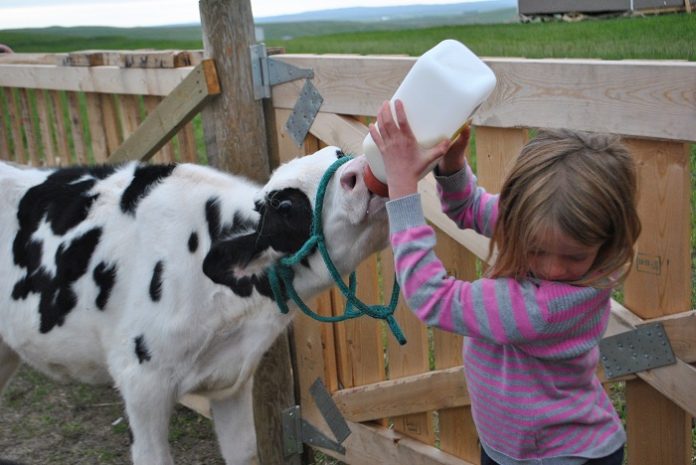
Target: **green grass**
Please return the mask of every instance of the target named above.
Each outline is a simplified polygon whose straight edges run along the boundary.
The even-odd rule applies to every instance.
[[[301,23],[262,25],[267,38],[267,45],[284,47],[288,53],[338,53],[419,55],[444,38],[455,38],[465,43],[476,53],[483,56],[623,59],[661,59],[696,60],[696,14],[673,14],[658,16],[591,20],[574,23],[563,22],[462,25],[432,27],[401,27],[393,23],[388,30],[378,23]],[[138,28],[54,28],[27,30],[0,30],[0,43],[7,43],[17,52],[64,52],[88,49],[202,49],[200,26],[182,27]],[[288,40],[281,40],[282,36],[294,36]]]

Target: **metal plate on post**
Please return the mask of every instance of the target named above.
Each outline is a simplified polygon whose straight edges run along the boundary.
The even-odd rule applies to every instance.
[[[300,454],[303,452],[302,435],[302,421],[301,417],[300,406],[298,405],[289,408],[283,411],[282,418],[283,444],[283,451],[286,458],[293,455]]]
[[[307,79],[301,91],[298,99],[286,124],[286,129],[295,142],[297,146],[302,146],[312,124],[323,102],[323,98],[313,84]]]
[[[337,406],[320,378],[317,378],[310,388],[309,391],[313,398],[319,410],[335,437],[340,445],[351,433],[349,427]]]
[[[603,339],[600,344],[601,361],[608,379],[672,364],[676,362],[669,340],[662,326],[659,322],[640,326],[634,330],[619,334]]]

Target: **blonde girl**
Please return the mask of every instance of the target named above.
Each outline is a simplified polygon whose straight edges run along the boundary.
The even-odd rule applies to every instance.
[[[451,146],[447,140],[427,151],[417,145],[400,101],[395,103],[396,121],[386,101],[379,112],[378,127],[371,125],[370,132],[384,158],[390,200],[387,205],[397,276],[410,309],[426,324],[464,335],[464,364],[473,415],[481,443],[482,465],[621,465],[626,432],[596,374],[599,355],[598,344],[609,322],[611,288],[622,280],[631,265],[640,225],[636,210],[636,170],[629,154],[616,137],[563,130],[543,131],[523,148],[506,179],[499,195],[491,195],[478,185],[464,155],[469,134],[462,135]],[[433,251],[435,234],[425,221],[416,183],[436,160],[435,173],[443,211],[461,228],[471,228],[491,238],[491,254],[498,252],[484,278],[469,282],[450,277]]]

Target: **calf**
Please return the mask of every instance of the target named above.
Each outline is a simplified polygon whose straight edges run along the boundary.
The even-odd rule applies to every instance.
[[[322,175],[343,153],[335,147],[327,147],[312,155],[299,158],[279,167],[265,186],[208,167],[186,164],[161,166],[132,163],[114,167],[76,167],[53,170],[21,169],[0,162],[0,390],[22,360],[55,379],[97,383],[114,383],[122,395],[133,434],[132,457],[136,465],[173,465],[167,440],[169,419],[175,402],[187,392],[208,395],[222,454],[228,465],[254,463],[256,454],[251,395],[252,377],[261,357],[293,317],[279,313],[265,271],[274,261],[299,249],[309,236],[316,192]],[[322,224],[330,253],[341,274],[350,272],[364,258],[388,244],[384,200],[370,194],[363,181],[364,156],[342,165],[327,186]],[[319,253],[314,253],[295,268],[294,287],[306,299],[332,284]]]

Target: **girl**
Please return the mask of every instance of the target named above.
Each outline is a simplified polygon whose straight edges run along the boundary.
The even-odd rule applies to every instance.
[[[396,122],[387,101],[378,112],[378,128],[372,124],[369,131],[384,158],[390,200],[387,205],[398,280],[410,309],[426,324],[467,336],[464,345],[464,364],[473,415],[482,446],[482,465],[621,465],[626,432],[596,375],[599,353],[598,344],[609,322],[611,287],[620,282],[630,268],[640,225],[636,210],[636,171],[628,152],[614,137],[567,131],[544,131],[523,148],[497,197],[478,187],[464,155],[469,133],[461,135],[451,146],[447,140],[430,150],[420,149],[409,126],[401,101],[395,102]],[[495,247],[498,256],[484,278],[471,282],[452,279],[433,252],[435,233],[425,221],[416,185],[422,174],[437,161],[435,172],[443,211],[462,228],[471,228],[491,238],[491,255]]]

